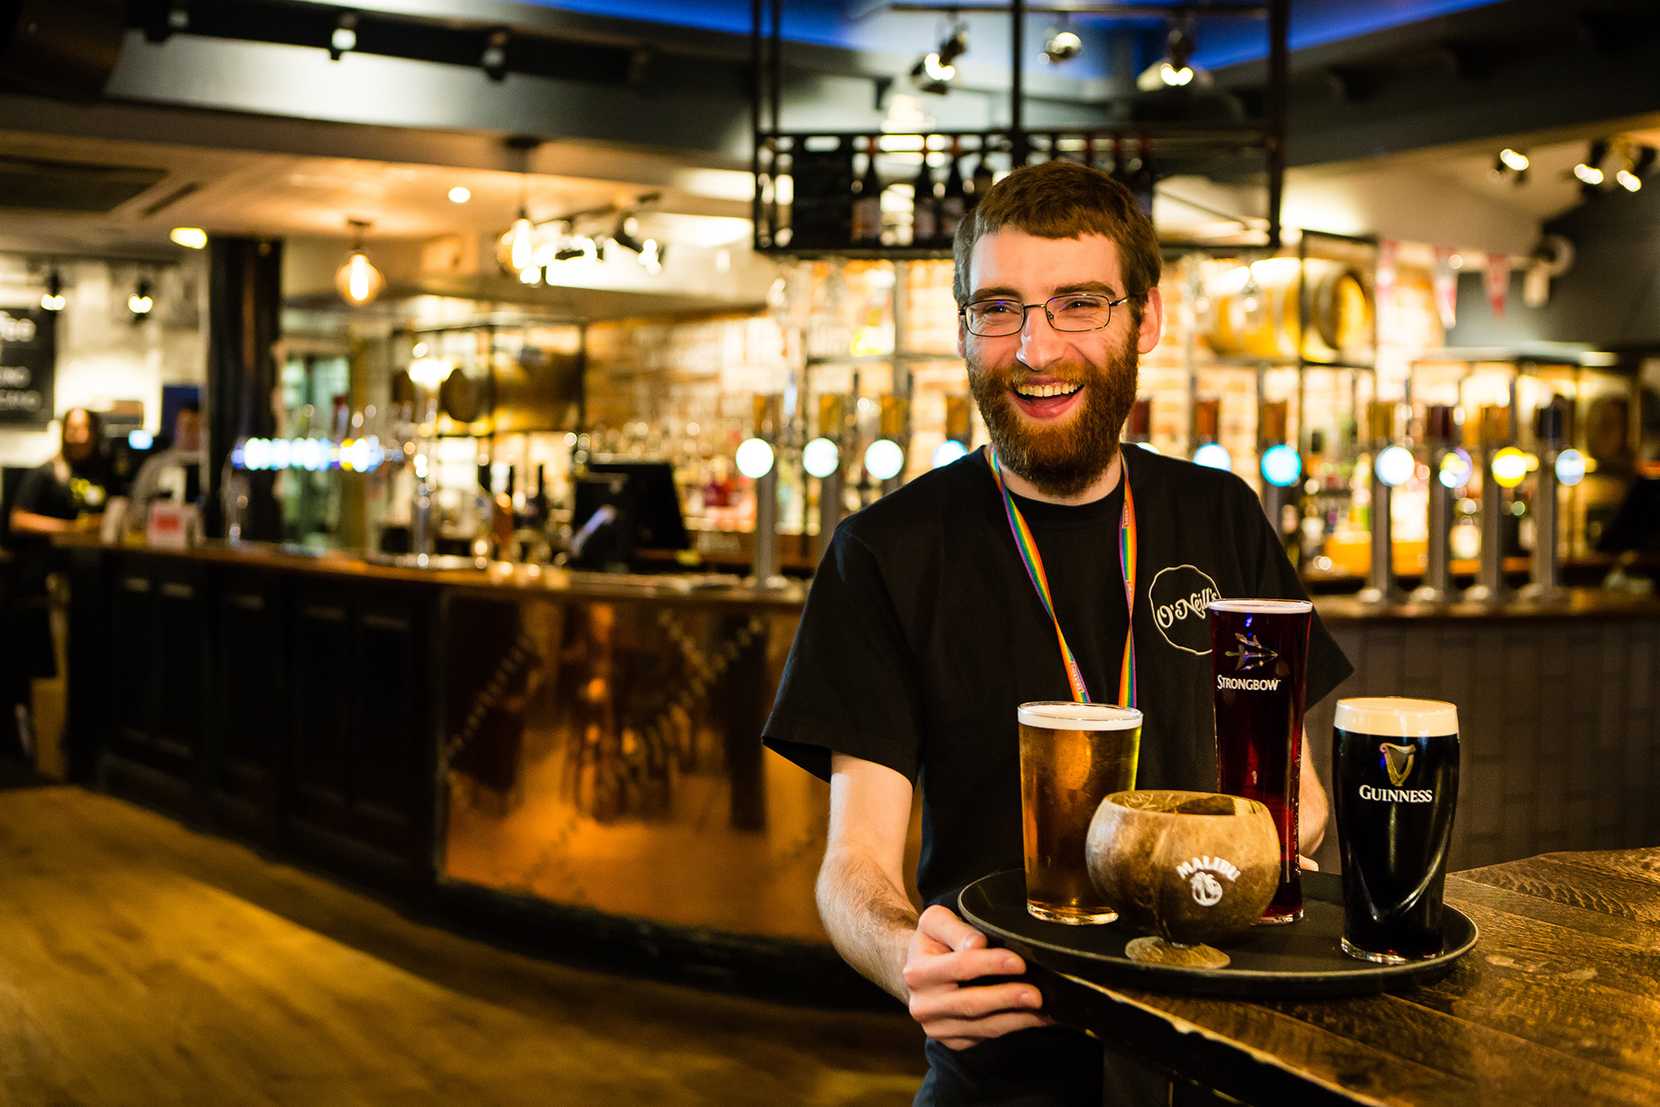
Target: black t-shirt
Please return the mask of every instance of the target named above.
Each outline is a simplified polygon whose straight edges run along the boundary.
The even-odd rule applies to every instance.
[[[72,520],[90,508],[71,486],[79,479],[84,487],[89,481],[72,475],[71,482],[60,481],[55,462],[48,462],[29,472],[18,485],[14,502],[6,510],[20,510],[57,519]],[[17,560],[17,585],[20,595],[43,595],[52,559],[52,545],[45,536],[12,532],[11,545]],[[101,499],[103,490],[101,483],[95,496]]]
[[[765,733],[766,745],[822,778],[828,778],[832,750],[883,764],[920,783],[925,808],[918,885],[925,900],[953,908],[960,887],[988,873],[1022,865],[1016,708],[1022,701],[1071,699],[1052,625],[1019,558],[983,449],[912,482],[841,523],[815,576]],[[1216,781],[1207,603],[1215,597],[1307,598],[1254,493],[1236,476],[1133,448],[1125,451],[1139,534],[1134,624],[1139,707],[1144,713],[1137,786],[1214,790]],[[1101,501],[1073,508],[1017,498],[1043,556],[1059,619],[1094,700],[1112,702],[1118,693],[1126,609],[1117,542],[1123,485]],[[1307,696],[1311,705],[1335,689],[1353,670],[1316,614],[1311,632]]]

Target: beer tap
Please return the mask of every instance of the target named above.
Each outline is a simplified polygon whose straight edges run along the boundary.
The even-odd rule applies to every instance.
[[[753,401],[754,423],[752,436],[738,445],[735,457],[736,466],[741,474],[752,480],[756,499],[754,533],[753,573],[751,583],[758,589],[777,588],[785,583],[778,572],[777,530],[778,514],[778,485],[777,456],[774,445],[780,429],[781,396],[756,394]]]
[[[1411,478],[1417,462],[1407,447],[1393,442],[1398,405],[1384,401],[1371,401],[1368,406],[1368,427],[1371,447],[1375,451],[1370,482],[1371,510],[1371,554],[1367,585],[1357,596],[1361,603],[1386,604],[1401,602],[1405,596],[1396,582],[1392,560],[1391,490]]]
[[[880,484],[880,495],[887,495],[899,487],[905,463],[905,443],[908,437],[909,402],[907,397],[891,393],[880,396],[879,435],[866,449],[864,456],[864,467],[869,476]]]
[[[1421,585],[1410,594],[1412,601],[1422,603],[1444,603],[1450,598],[1452,591],[1450,557],[1453,491],[1468,481],[1470,464],[1458,447],[1454,407],[1446,405],[1430,405],[1426,411],[1426,430],[1427,460],[1431,473],[1428,492],[1427,547],[1426,569]]]
[[[1294,555],[1301,524],[1296,511],[1297,498],[1303,467],[1302,459],[1296,447],[1288,443],[1288,403],[1284,401],[1269,401],[1262,404],[1259,422],[1259,467],[1263,482],[1261,495],[1265,512],[1287,550]]]
[[[842,452],[847,422],[848,396],[827,393],[818,398],[817,436],[803,446],[802,461],[808,475],[819,480],[819,519],[814,551],[816,559],[821,559],[842,517],[844,509],[844,465]]]
[[[951,464],[965,456],[969,451],[972,439],[971,401],[969,396],[962,394],[950,394],[945,397],[945,438],[935,450],[931,462],[931,468],[938,468]]]
[[[1499,460],[1506,448],[1510,430],[1510,409],[1501,405],[1485,405],[1480,408],[1479,451],[1482,479],[1479,510],[1480,516],[1480,549],[1477,582],[1463,593],[1463,598],[1469,602],[1495,604],[1503,601],[1508,591],[1503,569],[1503,538],[1504,490],[1507,477],[1506,463]]]
[[[1521,590],[1521,597],[1540,602],[1559,601],[1563,595],[1560,579],[1560,558],[1557,542],[1558,484],[1577,484],[1584,474],[1583,461],[1577,451],[1562,448],[1565,425],[1565,410],[1558,402],[1553,401],[1539,407],[1535,414],[1535,433],[1540,454],[1534,487],[1534,541],[1530,567],[1531,582]]]

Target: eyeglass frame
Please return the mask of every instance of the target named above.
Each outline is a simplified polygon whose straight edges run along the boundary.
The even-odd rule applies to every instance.
[[[1110,326],[1113,316],[1113,309],[1129,301],[1143,299],[1145,294],[1126,293],[1116,299],[1107,300],[1108,315],[1106,320],[1098,326],[1074,330],[1057,327],[1054,315],[1048,305],[1055,300],[1072,296],[1093,295],[1087,292],[1062,292],[1050,297],[1040,303],[1020,304],[1022,312],[1019,327],[1004,334],[986,335],[974,331],[967,321],[967,309],[978,303],[1006,302],[1015,303],[1013,299],[1006,297],[988,297],[960,305],[957,313],[967,331],[976,337],[1013,337],[1023,332],[1030,308],[1041,307],[1050,326],[1058,333],[1090,333]]]

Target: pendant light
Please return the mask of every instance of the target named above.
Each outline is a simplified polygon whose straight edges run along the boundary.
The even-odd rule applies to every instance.
[[[370,260],[364,247],[364,236],[370,225],[367,221],[353,219],[348,221],[354,232],[354,243],[352,249],[337,271],[335,277],[336,286],[343,299],[354,307],[364,306],[374,301],[384,289],[386,283],[384,275]]]
[[[540,141],[528,136],[517,136],[509,140],[508,146],[519,154],[521,193],[517,215],[510,227],[498,238],[496,256],[499,265],[503,271],[526,283],[541,280],[539,271],[533,279],[530,272],[538,269],[540,238],[536,224],[530,219],[528,211],[528,181],[531,153]]]

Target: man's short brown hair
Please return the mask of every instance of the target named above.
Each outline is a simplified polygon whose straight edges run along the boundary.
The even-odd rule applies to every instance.
[[[1158,283],[1161,271],[1161,255],[1153,225],[1130,191],[1106,172],[1071,161],[1058,160],[1018,168],[988,190],[974,209],[961,221],[954,240],[954,295],[959,306],[969,297],[969,264],[974,245],[983,236],[1008,227],[1039,237],[1061,239],[1100,233],[1118,246],[1125,288],[1120,291],[1134,297],[1132,312],[1139,320],[1142,296]]]

